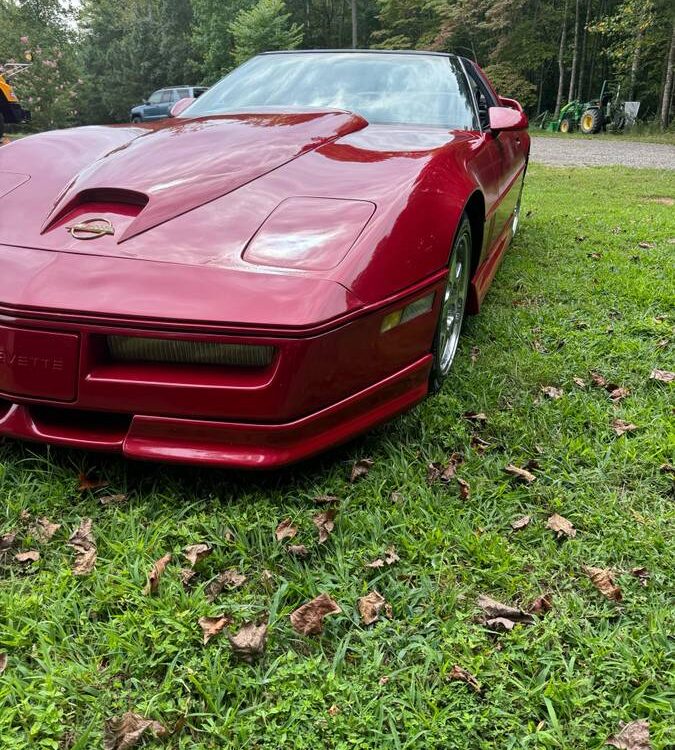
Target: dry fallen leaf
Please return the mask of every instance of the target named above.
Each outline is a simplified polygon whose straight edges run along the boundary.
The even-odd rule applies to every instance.
[[[462,454],[457,452],[453,452],[445,465],[435,462],[428,465],[427,478],[428,483],[431,484],[439,480],[448,483],[455,475],[457,467],[464,461]]]
[[[570,521],[555,512],[548,518],[546,526],[549,530],[555,531],[558,539],[564,536],[568,538],[574,538],[576,535],[576,530]]]
[[[606,388],[608,383],[606,379],[603,376],[596,372],[591,372],[591,378],[593,382],[597,387]]]
[[[480,350],[477,346],[473,346],[471,350],[470,357],[472,364],[475,364],[480,354]]]
[[[287,550],[288,554],[300,558],[306,558],[309,554],[307,549],[305,545],[301,544],[299,545],[288,545]]]
[[[470,497],[471,492],[470,485],[467,481],[457,476],[456,480],[459,486],[459,490],[460,498],[467,501]]]
[[[630,395],[630,389],[623,387],[618,387],[609,391],[609,396],[612,401],[617,402]]]
[[[551,610],[552,608],[552,594],[548,593],[541,595],[534,600],[530,606],[528,611],[533,614],[542,615]]]
[[[18,563],[22,564],[33,563],[37,562],[40,558],[40,553],[36,550],[27,550],[29,551],[20,552],[15,555],[15,559]]]
[[[512,464],[508,464],[504,469],[504,471],[515,477],[520,480],[528,484],[534,482],[536,478],[532,473],[527,470],[523,468],[518,467]]]
[[[328,709],[328,713],[331,717],[335,717],[336,716],[340,713],[340,709],[336,704],[332,704]]]
[[[489,443],[476,435],[472,435],[470,443],[472,448],[478,453],[482,455],[489,447]]]
[[[4,652],[0,652],[0,675],[5,671],[7,664],[8,658],[6,653]]]
[[[336,515],[336,511],[332,509],[315,515],[312,519],[314,524],[317,528],[319,533],[319,543],[323,543],[327,540],[334,529],[334,520]]]
[[[190,587],[191,581],[196,575],[197,577],[197,572],[190,568],[180,568],[180,576],[181,582],[186,589]]]
[[[475,424],[483,424],[488,421],[488,417],[484,413],[480,412],[476,412],[468,411],[462,415],[465,419]]]
[[[85,473],[80,473],[78,481],[78,491],[83,492],[90,490],[98,489],[107,486],[108,482],[105,480],[100,480],[88,477]]]
[[[220,633],[224,628],[232,622],[231,618],[224,616],[217,617],[203,617],[198,620],[198,624],[202,628],[203,634],[203,642],[205,646],[212,638]]]
[[[325,616],[332,614],[340,614],[342,611],[338,604],[327,594],[322,594],[298,608],[289,616],[293,627],[298,633],[306,635],[320,634],[323,630],[323,621]]]
[[[595,587],[606,597],[611,600],[619,602],[622,600],[622,593],[620,587],[614,583],[614,572],[610,569],[604,569],[591,566],[582,566],[584,571],[588,576]]]
[[[206,588],[205,593],[208,601],[214,601],[224,588],[235,589],[243,585],[248,578],[235,569],[228,569],[219,574]]]
[[[586,388],[587,384],[586,383],[583,379],[578,377],[573,377],[573,381],[578,387],[582,388]]]
[[[668,371],[659,369],[653,369],[650,374],[650,378],[661,382],[668,383],[675,381],[675,372]]]
[[[354,464],[350,476],[350,482],[353,483],[359,479],[366,476],[374,464],[374,460],[367,458],[358,460]]]
[[[99,503],[103,506],[108,506],[119,505],[127,501],[127,494],[118,493],[120,494],[113,494],[101,496],[99,499]]]
[[[280,542],[284,539],[290,539],[296,536],[298,529],[292,525],[292,520],[288,518],[279,523],[275,531],[275,537],[278,542]]]
[[[159,722],[151,720],[132,712],[127,712],[120,718],[112,719],[106,722],[104,734],[104,750],[129,750],[137,745],[148,730],[158,737],[165,737],[168,733],[167,729]]]
[[[649,571],[644,567],[636,567],[631,569],[631,573],[638,581],[642,586],[647,586],[650,575]]]
[[[375,589],[367,595],[358,599],[358,607],[362,620],[365,625],[369,625],[378,620],[380,611],[384,608],[386,601]]]
[[[235,635],[228,635],[229,640],[233,653],[246,661],[252,661],[254,657],[260,654],[264,651],[268,628],[267,624],[256,625],[255,623],[246,623]]]
[[[67,544],[75,550],[76,556],[73,572],[76,575],[88,575],[93,569],[96,561],[97,551],[95,540],[92,533],[92,527],[93,523],[91,518],[86,518],[81,521],[80,525],[73,533],[68,540]]]
[[[61,525],[52,523],[47,518],[43,517],[37,520],[30,530],[31,534],[35,537],[38,542],[43,543],[48,542],[61,527]]]
[[[666,474],[675,474],[675,466],[672,465],[667,463],[663,463],[659,468],[660,468],[660,472]],[[0,550],[2,550],[2,544],[0,541]]]
[[[556,400],[562,398],[564,394],[564,392],[562,388],[551,386],[542,386],[540,390],[544,395],[553,400]]]
[[[620,750],[651,750],[652,745],[650,740],[649,723],[647,720],[637,720],[623,725],[618,733],[609,738],[605,744],[616,748]]]
[[[638,246],[643,249],[652,249],[656,247],[655,243],[643,241],[638,243]]]
[[[534,622],[532,615],[518,608],[506,605],[485,595],[479,595],[477,602],[478,607],[482,609],[484,613],[482,621],[488,628],[495,630],[512,630],[516,623],[531,624]]]
[[[384,558],[385,559],[379,558],[366,565],[366,567],[373,568],[380,568],[386,565],[390,566],[391,565],[401,560],[398,555],[394,546],[391,546],[387,548]]]
[[[448,680],[453,680],[465,682],[467,684],[477,693],[481,693],[481,686],[477,679],[467,670],[458,665],[454,665],[447,677]]]
[[[524,528],[529,525],[532,519],[531,515],[526,515],[514,520],[511,524],[511,528],[514,530],[519,530]]]
[[[148,577],[148,581],[144,591],[145,595],[157,593],[161,577],[167,565],[171,560],[172,554],[168,553],[156,561],[155,561]]]
[[[17,533],[15,532],[9,532],[0,537],[0,553],[3,553],[7,551],[12,548],[16,541]]]
[[[190,545],[184,548],[183,553],[185,557],[190,563],[191,567],[193,567],[212,553],[212,548],[209,544],[203,543],[197,543],[199,544]]]
[[[614,419],[612,422],[612,426],[617,436],[621,436],[625,433],[634,431],[640,428],[637,425],[627,422],[621,419]]]
[[[340,498],[336,496],[324,494],[317,496],[312,501],[317,504],[325,504],[338,505],[340,502]]]

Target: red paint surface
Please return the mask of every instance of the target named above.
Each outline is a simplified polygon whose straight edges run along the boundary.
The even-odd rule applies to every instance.
[[[18,141],[0,150],[0,172],[28,176],[0,200],[0,342],[12,349],[21,330],[22,347],[44,361],[65,351],[65,374],[54,379],[0,368],[0,435],[119,452],[134,458],[256,467],[287,464],[347,439],[411,406],[426,394],[431,345],[454,231],[470,197],[479,193],[485,205],[484,242],[476,250],[472,312],[477,310],[511,237],[510,222],[522,181],[529,145],[527,132],[446,132],[431,128],[372,125],[349,113],[328,111],[282,115],[265,113],[122,127],[95,127],[47,133]],[[112,362],[106,348],[106,334],[188,337],[213,342],[271,344],[277,353],[271,366],[255,369]],[[433,311],[384,334],[379,331],[386,314],[431,291],[435,292]],[[116,234],[82,242],[71,237],[65,227],[89,218],[109,219]],[[270,240],[316,232],[316,250],[302,262],[290,262],[297,245],[275,250]],[[270,254],[289,256],[289,268],[269,264]],[[267,257],[255,257],[256,239],[265,238]]]

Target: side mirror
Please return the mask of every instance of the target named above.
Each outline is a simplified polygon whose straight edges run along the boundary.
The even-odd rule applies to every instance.
[[[172,107],[170,111],[170,117],[177,117],[190,106],[196,99],[192,97],[184,97],[176,102]]]
[[[489,118],[490,130],[496,135],[502,131],[515,131],[528,129],[528,119],[524,112],[508,107],[489,107]]]

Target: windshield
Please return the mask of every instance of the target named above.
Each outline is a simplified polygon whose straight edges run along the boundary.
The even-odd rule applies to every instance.
[[[192,117],[248,111],[263,108],[323,108],[342,109],[360,114],[371,123],[406,124],[440,127],[446,129],[476,129],[475,115],[465,77],[456,59],[444,56],[397,53],[310,52],[261,55],[252,59],[228,75],[204,94],[180,116]]]

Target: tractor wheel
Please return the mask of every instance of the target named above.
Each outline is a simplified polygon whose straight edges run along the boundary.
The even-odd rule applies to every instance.
[[[559,129],[561,133],[569,133],[573,131],[573,123],[572,118],[566,117],[561,120],[560,124]]]
[[[583,134],[595,134],[599,132],[603,125],[603,119],[602,112],[596,108],[588,108],[582,115],[580,122],[580,129]]]

